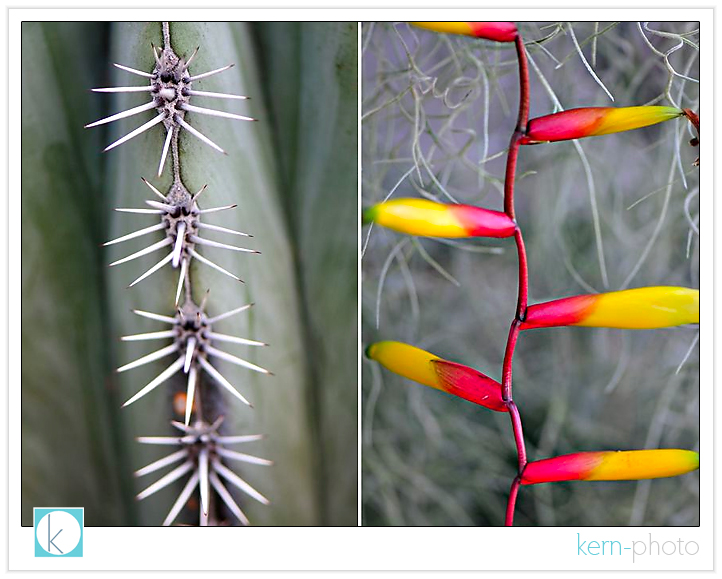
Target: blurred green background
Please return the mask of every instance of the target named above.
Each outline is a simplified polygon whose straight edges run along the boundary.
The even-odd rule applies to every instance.
[[[183,132],[180,140],[182,175],[189,190],[210,184],[202,206],[238,203],[238,209],[208,221],[254,234],[253,247],[263,253],[250,259],[215,251],[210,258],[246,279],[243,287],[203,266],[191,269],[196,301],[210,287],[208,310],[212,315],[254,301],[252,314],[228,321],[221,331],[270,342],[263,352],[248,352],[250,359],[272,369],[277,376],[263,380],[224,366],[223,373],[255,405],[255,411],[231,401],[222,402],[228,433],[265,433],[267,438],[241,450],[275,460],[274,467],[241,466],[237,472],[272,500],[269,508],[236,496],[254,525],[356,525],[357,510],[357,168],[357,23],[170,23],[173,48],[182,56],[201,46],[192,71],[203,72],[236,62],[234,70],[198,82],[199,89],[247,95],[253,99],[243,103],[220,101],[203,105],[253,115],[260,123],[236,123],[205,117],[190,121],[230,153],[225,158]],[[130,314],[134,306],[166,315],[171,314],[177,273],[166,268],[130,290],[126,285],[158,260],[157,254],[108,270],[106,263],[148,245],[148,238],[102,249],[102,242],[153,223],[146,218],[113,212],[112,207],[140,207],[148,196],[139,177],[144,176],[161,189],[171,183],[167,167],[162,179],[154,178],[164,134],[160,129],[149,131],[105,155],[101,149],[151,117],[151,112],[86,131],[82,125],[148,100],[139,94],[107,95],[89,93],[91,87],[141,84],[142,79],[113,68],[112,61],[147,71],[154,67],[150,43],[162,45],[161,23],[22,23],[22,525],[31,525],[33,506],[84,506],[86,525],[159,525],[179,491],[167,489],[137,505],[132,496],[155,479],[134,481],[132,471],[165,454],[162,448],[135,444],[134,436],[170,434],[171,392],[183,384],[165,385],[121,413],[120,404],[165,368],[162,361],[117,376],[114,368],[151,350],[149,345],[118,343],[119,335],[155,330],[158,325]]]
[[[531,303],[577,294],[653,285],[699,286],[699,182],[689,124],[682,120],[605,137],[521,148],[517,173],[516,212],[528,250]],[[422,196],[501,209],[505,151],[516,121],[518,94],[517,60],[513,46],[412,28],[404,23],[365,23],[362,30],[362,117],[363,207],[393,197]],[[575,328],[535,330],[521,335],[514,359],[514,398],[520,409],[530,460],[577,451],[669,447],[699,450],[699,393],[698,330],[696,326],[647,331]],[[509,487],[516,472],[516,453],[508,417],[395,376],[369,360],[363,360],[363,521],[365,525],[502,525]],[[516,307],[517,257],[512,240],[455,241],[409,238],[378,227],[363,230],[363,343],[399,339],[499,378],[508,329]],[[518,23],[530,57],[531,117],[580,106],[623,106],[672,103],[699,111],[699,38],[697,23],[586,22],[582,23]],[[676,478],[637,482],[548,484],[520,489],[515,525],[697,525],[699,521],[699,478],[697,472]]]

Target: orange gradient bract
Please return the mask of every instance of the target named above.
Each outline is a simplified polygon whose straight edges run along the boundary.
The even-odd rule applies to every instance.
[[[419,198],[401,198],[376,204],[366,210],[363,217],[364,223],[374,222],[380,225],[408,235],[449,238],[486,237],[503,238],[513,236],[516,228],[516,222],[504,213],[470,205],[456,204],[446,204]]]
[[[409,22],[418,27],[438,32],[465,35],[500,42],[513,42],[518,35],[518,31],[516,25],[512,22]]]
[[[472,368],[442,359],[426,351],[404,343],[393,341],[384,341],[371,344],[366,351],[367,357],[380,363],[390,371],[419,383],[451,394],[493,410],[505,412],[507,408],[501,396],[501,384]]]
[[[520,140],[520,144],[532,144],[581,138],[608,134],[641,128],[676,118],[685,115],[683,111],[675,107],[661,106],[636,106],[634,107],[593,107],[572,109],[532,119],[528,123],[524,136]]]
[[[687,473],[699,468],[699,454],[693,451],[674,449],[655,449],[651,450],[615,451],[582,452],[559,456],[527,463],[520,481],[525,485],[554,482],[578,480],[593,481],[634,480],[670,477]]]
[[[575,296],[533,305],[528,308],[521,329],[527,329],[562,326],[609,327],[627,329],[651,329],[699,323],[699,290],[681,287],[660,286],[633,289],[613,292]]]

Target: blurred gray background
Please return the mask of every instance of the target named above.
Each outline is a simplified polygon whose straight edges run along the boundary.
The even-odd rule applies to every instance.
[[[609,136],[521,148],[517,173],[516,210],[529,254],[530,303],[576,294],[658,285],[699,286],[698,169],[692,165],[699,152],[690,146],[691,127],[682,119],[643,129]],[[415,29],[403,23],[364,23],[362,38],[363,64],[363,207],[392,197],[419,196],[501,209],[505,150],[516,121],[518,92],[517,62],[513,46]],[[514,398],[520,408],[530,460],[577,451],[668,447],[698,450],[699,428],[698,328],[694,326],[648,331],[577,328],[535,330],[521,334],[514,360]],[[503,525],[508,489],[516,471],[516,453],[508,417],[395,376],[369,360],[363,362],[363,521],[365,525]],[[378,227],[363,230],[363,343],[397,339],[471,366],[499,380],[508,328],[516,306],[517,258],[512,240],[453,241],[409,238]],[[663,104],[698,109],[699,36],[695,22],[518,23],[530,54],[531,118],[563,108]],[[682,477],[640,482],[563,483],[521,487],[515,525],[697,525],[699,521],[699,473]]]

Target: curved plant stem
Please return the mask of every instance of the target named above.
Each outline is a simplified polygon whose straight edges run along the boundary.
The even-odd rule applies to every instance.
[[[519,66],[520,92],[519,115],[518,114],[517,130],[521,132],[525,132],[528,121],[530,103],[529,94],[529,75],[527,57],[523,41],[521,35],[516,35],[515,44]]]
[[[518,460],[518,473],[511,485],[507,506],[505,525],[512,526],[518,491],[522,474],[527,463],[526,451],[520,414],[512,395],[512,361],[522,322],[525,318],[528,302],[528,269],[526,253],[521,230],[517,225],[514,236],[517,249],[519,267],[518,284],[518,297],[516,313],[511,325],[505,351],[502,372],[502,397],[507,407],[512,424]],[[526,130],[530,106],[528,63],[522,37],[518,34],[515,40],[519,70],[519,111],[517,125],[511,137],[507,158],[504,187],[504,211],[510,218],[515,219],[514,196],[515,176],[520,140]]]
[[[506,511],[505,526],[512,526],[514,517],[516,500],[520,483],[520,477],[516,476],[513,481],[510,489],[509,498]]]
[[[515,177],[518,153],[520,145],[519,142],[522,134],[517,128],[512,135],[507,154],[507,159],[505,175],[504,190],[504,212],[515,220],[514,199],[514,193]]]

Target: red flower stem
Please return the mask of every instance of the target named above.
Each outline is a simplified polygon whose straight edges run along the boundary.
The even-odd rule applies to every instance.
[[[517,320],[521,321],[525,320],[528,303],[528,287],[529,283],[528,274],[528,268],[526,252],[521,230],[517,227],[514,236],[517,248],[519,268],[519,278],[518,299],[516,317]]]
[[[511,486],[509,494],[509,499],[507,505],[505,522],[505,526],[512,526],[514,517],[515,511],[516,500],[520,483],[520,475],[514,478]]]
[[[529,78],[528,65],[526,53],[522,38],[519,34],[515,39],[515,45],[517,54],[519,69],[520,95],[520,100],[519,113],[517,125],[517,131],[524,133],[527,127],[528,121],[530,103],[529,94]]]
[[[516,317],[512,322],[507,340],[502,371],[502,399],[506,402],[512,402],[512,360],[518,336],[520,331],[521,321]]]
[[[693,125],[697,133],[698,137],[700,133],[700,123],[699,116],[695,112],[690,109],[682,109],[685,115]]]
[[[514,235],[517,250],[519,267],[518,284],[518,297],[516,313],[511,325],[505,351],[502,372],[502,397],[507,407],[512,425],[518,458],[518,473],[511,485],[507,506],[505,525],[512,526],[521,476],[527,463],[523,429],[519,411],[512,397],[512,367],[513,357],[522,322],[525,317],[528,304],[528,268],[526,252],[521,231],[517,225]],[[504,187],[504,212],[515,221],[514,196],[515,178],[520,140],[526,130],[530,107],[528,63],[522,37],[518,35],[515,40],[519,69],[519,112],[516,127],[511,137],[507,157]]]
[[[523,429],[519,412],[514,400],[509,400],[506,405],[511,416],[515,440],[517,448],[519,468],[519,476],[522,473],[527,463],[526,451],[524,442]]]
[[[515,173],[520,139],[526,131],[528,122],[530,102],[529,93],[529,82],[528,63],[524,44],[521,36],[517,35],[515,39],[515,46],[518,60],[520,93],[519,98],[519,110],[516,128],[511,138],[507,159],[504,193],[504,210],[511,218],[515,219],[513,198],[514,190]]]
[[[508,150],[504,186],[504,211],[511,219],[515,219],[514,200],[514,195],[515,177],[518,153],[520,145],[519,141],[523,135],[516,129],[511,138]]]

